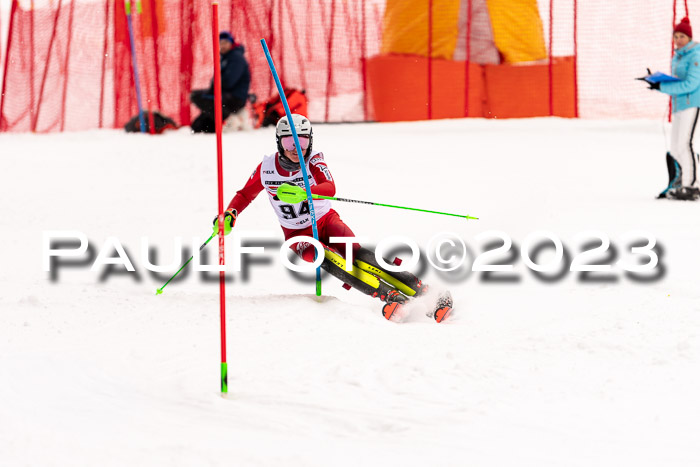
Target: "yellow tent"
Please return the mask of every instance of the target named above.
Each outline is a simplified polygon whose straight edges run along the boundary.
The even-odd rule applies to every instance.
[[[470,61],[478,63],[515,63],[539,60],[547,57],[542,26],[536,0],[387,0],[383,28],[382,54],[403,54],[427,57],[429,53],[429,34],[431,34],[431,57],[458,60],[464,60],[466,56],[466,35],[469,22],[470,36]],[[427,28],[432,18],[432,29]]]

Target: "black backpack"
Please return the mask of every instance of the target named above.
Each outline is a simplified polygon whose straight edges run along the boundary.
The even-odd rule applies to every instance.
[[[177,129],[178,127],[176,123],[170,118],[161,114],[156,111],[152,111],[155,133],[159,134],[168,129]],[[140,125],[139,116],[138,114],[128,121],[124,128],[126,132],[141,132]],[[145,123],[145,131],[148,133],[150,129],[149,126],[150,122],[149,111],[143,111],[143,116]]]

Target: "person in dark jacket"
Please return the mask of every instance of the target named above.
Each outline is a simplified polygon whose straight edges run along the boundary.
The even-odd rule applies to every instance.
[[[244,46],[235,43],[234,37],[228,31],[223,31],[219,34],[220,44],[220,53],[222,100],[222,119],[226,120],[230,115],[245,107],[248,95],[251,79],[249,66],[244,56]],[[215,132],[214,85],[214,79],[208,89],[193,90],[190,96],[190,101],[201,110],[201,114],[191,123],[192,132],[202,132],[211,133]]]

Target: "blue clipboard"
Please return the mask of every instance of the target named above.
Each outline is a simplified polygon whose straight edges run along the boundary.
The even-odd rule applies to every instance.
[[[650,83],[654,83],[671,82],[681,81],[679,78],[672,76],[660,72],[656,72],[643,78],[644,80]]]

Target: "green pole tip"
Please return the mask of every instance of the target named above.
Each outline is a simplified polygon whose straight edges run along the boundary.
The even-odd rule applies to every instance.
[[[224,393],[228,393],[228,387],[227,368],[227,363],[225,362],[221,362],[221,392]]]
[[[158,290],[157,288],[156,295],[159,295],[163,293],[163,292],[162,288],[159,288]]]

